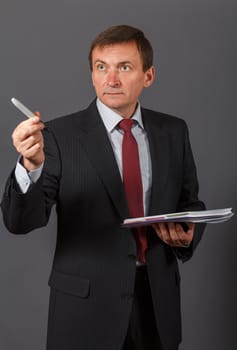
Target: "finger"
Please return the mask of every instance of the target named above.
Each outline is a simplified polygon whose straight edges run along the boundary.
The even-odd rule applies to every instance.
[[[193,233],[194,232],[195,224],[193,223],[186,223],[187,227],[188,225],[188,229],[187,233],[190,234],[188,233]]]
[[[159,224],[154,224],[153,226],[158,236],[161,240],[167,244],[168,244],[169,238],[170,238],[169,233],[165,224],[166,223],[157,223]]]
[[[180,245],[184,247],[188,247],[191,243],[193,239],[193,232],[194,225],[191,225],[188,231],[184,231],[183,226],[181,224],[177,224],[176,227],[177,234],[179,238],[180,244]]]
[[[41,119],[41,115],[39,111],[35,111],[34,114]]]
[[[23,127],[27,125],[30,125],[41,122],[40,115],[35,115],[34,117],[30,118],[24,120],[16,126],[15,130],[21,129]]]
[[[28,118],[24,120],[20,123],[17,125],[16,130],[23,127],[27,125],[31,125],[33,124],[40,123],[40,121],[43,125],[42,121],[41,120],[41,115],[39,111],[36,111],[34,117]]]
[[[30,159],[29,160],[33,161],[37,158],[38,158],[40,153],[38,152],[40,152],[42,148],[41,144],[37,143],[33,145],[31,145],[33,146],[28,149],[24,151],[24,155],[22,156],[26,159]]]
[[[44,128],[44,124],[40,122],[35,123],[29,122],[27,123],[19,125],[15,130],[14,129],[12,136],[14,146],[15,145],[19,142],[23,141],[30,136],[35,134],[36,133],[40,132]],[[36,118],[38,118],[37,116]],[[34,119],[33,117],[32,119]]]
[[[23,137],[26,135],[30,135],[34,133],[43,129],[44,128],[44,124],[42,123],[38,117],[34,117],[19,124],[14,130],[12,134],[13,137]]]
[[[39,144],[41,150],[44,146],[43,139],[39,133],[37,134],[35,134],[29,137],[20,143],[19,144],[17,148],[17,151],[23,155],[24,156],[25,156],[25,152],[29,149],[36,144]]]
[[[173,223],[174,222],[169,222],[167,226],[168,226],[169,237],[168,244],[172,246],[180,246],[181,244],[181,242],[180,237],[177,230],[177,224]]]
[[[193,237],[195,224],[191,223],[185,223],[185,226],[188,227],[184,230],[183,226],[181,224],[177,224],[176,228],[177,232],[177,233],[180,237],[181,239],[185,238],[184,239],[188,237],[192,238]]]

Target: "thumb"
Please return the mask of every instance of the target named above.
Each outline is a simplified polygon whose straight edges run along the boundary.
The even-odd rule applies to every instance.
[[[34,113],[37,117],[41,118],[41,115],[39,111],[35,111]]]

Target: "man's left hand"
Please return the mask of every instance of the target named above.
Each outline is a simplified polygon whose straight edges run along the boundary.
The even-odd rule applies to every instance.
[[[179,223],[167,222],[169,223],[159,223],[153,224],[153,227],[160,239],[167,244],[173,247],[189,247],[193,239],[194,234],[194,230],[195,224],[191,223],[185,223],[186,227],[187,225],[187,230],[184,230],[183,226]]]

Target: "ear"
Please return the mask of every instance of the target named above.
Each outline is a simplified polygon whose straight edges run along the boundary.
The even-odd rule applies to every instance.
[[[144,83],[144,87],[146,88],[152,85],[153,82],[155,78],[155,68],[156,67],[152,66],[145,72]]]

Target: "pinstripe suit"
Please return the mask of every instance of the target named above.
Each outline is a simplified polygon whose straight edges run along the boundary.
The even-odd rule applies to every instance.
[[[122,220],[129,215],[122,183],[114,155],[104,126],[98,112],[94,101],[86,110],[48,122],[44,134],[46,159],[42,175],[36,184],[25,195],[18,193],[13,174],[9,177],[1,205],[5,224],[11,232],[22,234],[47,224],[52,205],[56,204],[58,219],[58,231],[56,248],[52,271],[49,280],[51,289],[49,313],[47,350],[121,350],[126,333],[132,304],[136,264],[136,246],[131,230],[120,227]],[[149,211],[150,215],[173,211],[204,209],[204,205],[198,198],[198,186],[195,166],[189,142],[186,124],[180,119],[142,108],[143,121],[148,137],[152,167],[152,186]],[[164,244],[150,227],[148,233],[147,265],[156,319],[164,350],[175,350],[181,339],[180,298],[180,279],[177,262],[177,256],[184,261],[190,258],[201,237],[204,227],[198,225],[195,230],[194,240],[189,248],[173,249]]]

